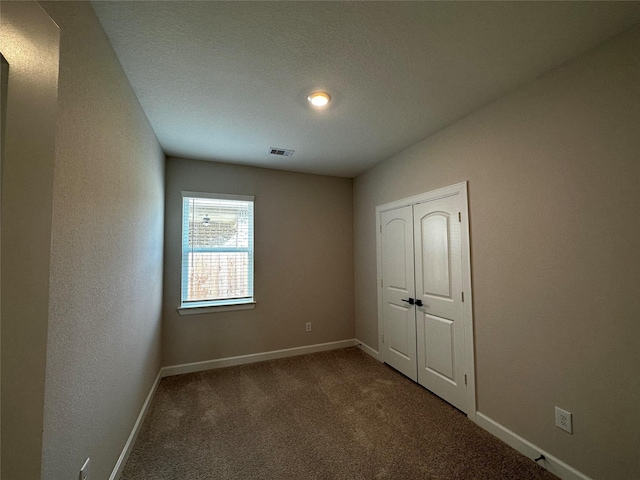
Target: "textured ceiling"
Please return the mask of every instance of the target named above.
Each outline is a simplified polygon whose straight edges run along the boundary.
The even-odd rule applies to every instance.
[[[92,1],[95,10],[167,155],[349,177],[355,176],[489,102],[561,64],[640,21],[640,2],[218,2]],[[305,99],[311,90],[327,90],[334,100],[324,112],[311,108]],[[292,149],[296,152],[291,158],[268,155],[269,147]]]

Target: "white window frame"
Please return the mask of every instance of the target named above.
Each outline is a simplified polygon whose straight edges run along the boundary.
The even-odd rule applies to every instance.
[[[181,233],[181,277],[180,306],[177,311],[182,315],[186,315],[226,311],[251,309],[255,307],[254,288],[254,242],[255,196],[221,194],[201,192],[182,191],[181,220],[182,224]],[[186,198],[247,201],[253,203],[252,214],[250,221],[250,235],[249,244],[246,249],[238,249],[238,251],[248,251],[250,260],[248,270],[249,290],[250,296],[242,298],[211,300],[196,302],[184,302],[188,285],[188,271],[184,257],[190,248],[185,243],[185,229],[189,229],[189,220],[187,213],[187,205]],[[229,251],[228,248],[211,247],[211,251]]]

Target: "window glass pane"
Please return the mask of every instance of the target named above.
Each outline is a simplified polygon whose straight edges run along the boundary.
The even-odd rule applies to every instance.
[[[249,243],[249,207],[251,202],[208,199],[190,199],[189,242],[189,247],[241,247],[247,248]]]
[[[248,253],[189,253],[189,266],[188,297],[185,301],[199,301],[213,299],[223,299],[250,297],[248,271],[248,263],[249,257]]]

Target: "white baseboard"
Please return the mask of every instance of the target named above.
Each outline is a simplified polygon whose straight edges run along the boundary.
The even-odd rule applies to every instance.
[[[380,362],[382,362],[382,359],[380,353],[372,348],[366,344],[362,342],[357,339],[355,339],[355,345],[371,356],[375,359]]]
[[[312,353],[354,346],[357,342],[353,339],[339,341],[286,349],[246,355],[225,358],[199,362],[163,367],[161,370],[162,377],[166,377],[176,375],[245,364]]]
[[[142,425],[150,405],[161,379],[161,372],[160,370],[150,390],[124,447],[108,480],[118,480],[120,477],[137,438]]]
[[[569,465],[533,444],[482,413],[476,411],[476,416],[475,420],[478,425],[524,455],[532,459],[538,458],[540,455],[544,455],[545,459],[538,462],[543,467],[563,480],[591,480],[590,478]]]

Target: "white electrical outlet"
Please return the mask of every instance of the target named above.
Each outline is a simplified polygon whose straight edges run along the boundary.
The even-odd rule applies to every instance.
[[[89,468],[90,458],[87,458],[84,464],[80,470],[79,476],[79,480],[88,480],[89,472]]]
[[[306,332],[311,332],[312,330],[312,326],[311,322],[307,322],[306,325]]]
[[[556,406],[555,409],[555,425],[559,428],[569,433],[573,434],[572,419],[572,413],[564,410]]]

